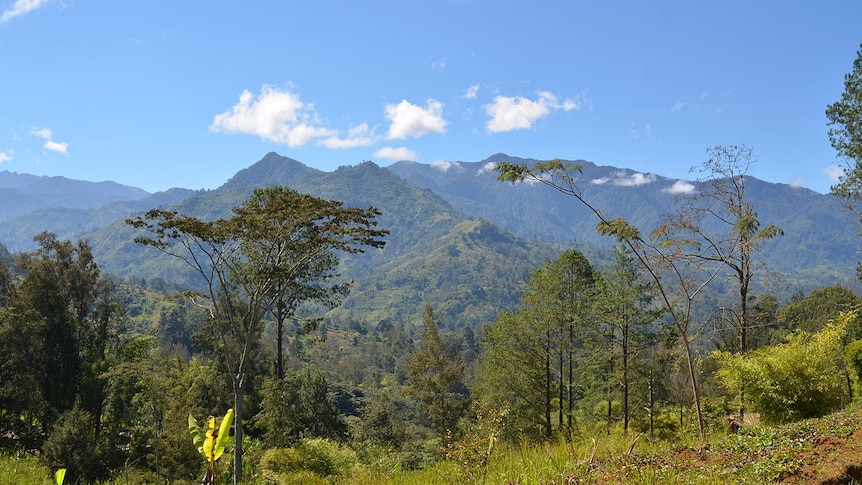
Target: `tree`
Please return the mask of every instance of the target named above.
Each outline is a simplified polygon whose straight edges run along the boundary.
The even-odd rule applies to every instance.
[[[384,235],[368,230],[376,213],[354,208],[343,208],[341,202],[321,199],[281,187],[255,189],[253,196],[233,211],[243,219],[246,233],[241,242],[243,253],[262,274],[272,276],[275,281],[270,292],[264,296],[265,303],[276,324],[276,376],[280,379],[284,378],[283,354],[284,324],[287,319],[293,317],[298,307],[305,302],[315,301],[333,307],[350,291],[350,283],[334,281],[339,260],[335,251],[356,252],[361,245],[380,246],[373,238]]]
[[[681,210],[670,215],[667,230],[670,237],[691,238],[695,245],[695,250],[681,255],[685,258],[710,262],[726,267],[731,273],[736,285],[738,297],[735,307],[721,314],[727,316],[728,326],[734,333],[738,351],[744,353],[749,347],[749,332],[751,328],[749,305],[752,279],[765,264],[755,258],[764,242],[784,234],[775,224],[762,227],[755,208],[746,199],[746,182],[748,169],[756,162],[752,150],[744,146],[717,146],[707,151],[709,159],[691,170],[707,175],[700,180],[701,186],[698,191],[682,196],[677,200]]]
[[[655,322],[661,317],[661,312],[654,307],[653,302],[655,294],[654,289],[643,279],[634,259],[625,246],[619,246],[614,249],[613,266],[596,280],[596,300],[598,316],[604,328],[600,330],[603,338],[603,344],[609,347],[611,360],[616,362],[618,371],[604,377],[610,387],[618,383],[622,397],[623,432],[627,433],[632,412],[630,406],[631,385],[633,380],[633,371],[642,355],[656,343]],[[608,405],[610,426],[610,398]]]
[[[564,251],[558,259],[544,266],[541,270],[534,273],[530,281],[531,290],[524,295],[524,303],[539,321],[544,321],[550,324],[547,335],[550,345],[555,349],[557,369],[557,388],[559,393],[558,420],[560,426],[566,425],[570,435],[573,430],[573,413],[578,392],[575,380],[575,363],[578,359],[578,351],[583,348],[585,329],[592,322],[589,322],[595,280],[592,266],[583,254],[574,250]]]
[[[858,204],[862,198],[862,47],[861,45],[853,64],[853,70],[845,75],[844,80],[845,90],[840,100],[828,105],[826,112],[829,127],[828,134],[831,144],[844,164],[844,172],[837,183],[831,187],[831,193],[843,199],[851,210],[858,216],[862,216]],[[857,272],[862,278],[862,266],[857,266]]]
[[[410,358],[408,370],[409,387],[408,392],[417,398],[429,419],[432,429],[441,434],[455,429],[459,420],[467,410],[468,402],[468,392],[464,382],[464,364],[456,347],[446,342],[439,332],[439,323],[435,318],[432,307],[426,304],[423,322],[424,326],[420,339],[420,343],[414,350]]]
[[[477,387],[485,405],[498,405],[503,402],[509,407],[511,428],[528,434],[535,433],[550,438],[553,432],[552,417],[553,410],[552,401],[556,393],[556,380],[554,376],[553,353],[550,336],[551,328],[548,322],[539,319],[525,308],[521,308],[517,313],[501,312],[494,323],[484,327],[485,337],[477,375]]]
[[[100,421],[102,390],[98,377],[91,374],[87,384],[83,380],[93,367],[104,360],[111,316],[116,309],[109,304],[110,286],[100,276],[100,270],[86,241],[80,241],[75,245],[68,241],[59,241],[53,233],[44,232],[34,238],[38,245],[37,251],[20,255],[17,268],[25,274],[15,292],[15,306],[19,315],[27,315],[39,322],[33,330],[41,339],[39,358],[31,364],[42,380],[38,388],[45,403],[42,421],[43,432],[47,430],[62,412],[71,410],[76,400],[81,399],[97,426]]]
[[[616,238],[621,243],[626,245],[654,282],[661,302],[670,318],[682,344],[686,358],[701,440],[706,440],[706,427],[700,403],[700,391],[697,377],[695,356],[692,344],[692,334],[694,302],[708,283],[714,279],[724,265],[702,260],[694,264],[690,258],[680,258],[691,250],[691,242],[670,237],[667,227],[661,227],[648,238],[642,237],[641,231],[622,218],[613,218],[605,214],[585,198],[583,190],[575,176],[581,172],[581,165],[566,163],[556,159],[546,162],[539,162],[531,166],[506,162],[499,163],[494,169],[499,172],[498,180],[513,183],[529,181],[545,185],[563,194],[574,198],[588,208],[599,220],[597,229],[600,234]]]
[[[521,297],[521,309],[516,313],[503,313],[485,332],[484,354],[480,362],[479,379],[484,393],[495,406],[504,400],[511,409],[512,419],[527,429],[538,430],[547,437],[552,436],[553,426],[552,413],[557,412],[557,425],[573,428],[573,409],[581,388],[575,378],[586,327],[590,322],[594,277],[590,262],[579,251],[565,251],[557,260],[545,264],[532,274],[527,289]]]
[[[309,209],[307,220],[297,221],[291,205],[296,198],[296,192],[279,189],[257,189],[248,202],[235,209],[232,218],[206,221],[172,211],[154,209],[141,216],[126,221],[132,226],[147,231],[150,235],[136,238],[136,242],[155,248],[182,261],[203,279],[204,287],[203,294],[189,294],[195,302],[207,308],[209,317],[207,333],[214,337],[217,353],[229,371],[234,397],[234,483],[242,481],[243,398],[263,329],[263,319],[281,289],[308,284],[318,278],[327,280],[329,267],[317,266],[315,256],[325,247],[325,252],[363,252],[367,247],[380,248],[386,243],[381,238],[388,232],[375,229],[378,210],[372,207],[365,209],[345,207],[339,202],[313,198],[306,201],[313,207],[321,208],[321,213]],[[289,239],[283,229],[291,223],[308,228],[295,239]],[[253,208],[265,202],[267,210],[258,213]]]

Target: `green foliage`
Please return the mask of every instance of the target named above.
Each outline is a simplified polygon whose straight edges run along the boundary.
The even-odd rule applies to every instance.
[[[462,482],[482,482],[487,474],[491,459],[503,430],[509,409],[505,406],[497,410],[493,409],[483,410],[480,404],[474,403],[474,421],[461,433],[456,436],[451,432],[447,432],[443,441],[443,450],[445,459],[455,462],[459,467]]]
[[[415,347],[409,363],[408,374],[409,383],[408,392],[416,398],[429,418],[431,428],[441,434],[456,429],[458,422],[467,409],[469,395],[464,380],[464,365],[457,347],[447,343],[439,332],[439,324],[430,305],[426,305],[425,310],[424,327],[419,344]]]
[[[85,411],[77,408],[62,413],[42,448],[44,460],[52,469],[66,468],[66,476],[72,484],[79,481],[90,482],[107,478],[109,472],[104,461],[104,452],[97,441],[92,430],[94,429],[93,417]]]
[[[845,346],[845,360],[849,376],[850,376],[852,388],[855,399],[862,399],[862,340],[854,340]]]
[[[858,190],[862,171],[862,127],[859,122],[862,111],[862,47],[854,60],[852,72],[846,74],[844,79],[845,89],[840,100],[828,106],[826,112],[830,128],[828,133],[830,141],[838,156],[846,160],[851,171],[843,176],[837,185],[833,187],[833,193],[843,196],[852,195],[857,201],[860,195]]]
[[[845,383],[841,361],[841,344],[847,328],[857,317],[855,312],[844,313],[818,333],[811,335],[801,332],[793,333],[784,344],[761,348],[742,355],[734,355],[727,352],[717,352],[713,354],[721,366],[718,376],[728,388],[735,391],[744,390],[746,397],[765,422],[776,423],[787,422],[826,414],[840,407],[845,397]]]
[[[260,465],[264,471],[278,475],[304,471],[313,473],[319,477],[326,477],[336,475],[342,475],[350,471],[358,462],[356,453],[351,449],[341,444],[322,438],[307,438],[299,441],[295,446],[288,448],[272,448],[263,453]]]
[[[336,408],[333,397],[322,373],[314,369],[306,369],[289,374],[284,380],[272,379],[265,379],[261,391],[262,399],[260,412],[255,418],[257,426],[263,430],[263,439],[268,447],[286,447],[305,437],[318,437],[342,441],[346,438],[347,431],[346,424]]]
[[[203,483],[208,485],[215,482],[216,472],[215,463],[222,455],[229,440],[229,433],[233,418],[233,409],[229,409],[222,420],[220,425],[217,425],[216,417],[212,416],[208,418],[204,427],[200,427],[197,423],[196,419],[190,414],[188,418],[188,428],[189,432],[192,436],[193,441],[200,454],[203,455],[207,462],[207,471]]]

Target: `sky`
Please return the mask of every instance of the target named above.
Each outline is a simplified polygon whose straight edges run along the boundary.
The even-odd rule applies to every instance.
[[[272,151],[325,171],[370,160],[381,166],[408,159],[444,169],[454,162],[478,162],[498,152],[521,158],[579,160],[681,179],[698,178],[688,169],[705,161],[709,147],[744,144],[757,158],[748,173],[763,180],[806,187],[825,194],[841,172],[827,135],[826,106],[839,100],[862,40],[862,2],[855,0],[786,1],[760,0],[693,1],[327,0],[169,1],[155,0],[0,0],[0,171],[97,181],[110,180],[154,192],[174,187],[211,190]]]

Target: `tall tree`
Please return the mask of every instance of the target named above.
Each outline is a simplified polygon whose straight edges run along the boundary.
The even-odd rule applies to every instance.
[[[459,420],[467,410],[469,396],[464,380],[464,364],[457,347],[445,341],[439,330],[440,323],[436,320],[432,307],[426,303],[423,322],[424,326],[419,343],[411,355],[408,368],[409,392],[418,399],[426,413],[433,429],[442,434],[455,429]]]
[[[38,333],[41,337],[40,359],[33,363],[41,377],[40,392],[45,402],[42,426],[46,430],[62,412],[71,410],[77,398],[81,397],[82,372],[86,364],[94,364],[96,360],[103,360],[107,334],[107,321],[96,316],[97,300],[110,290],[100,276],[100,270],[94,259],[89,245],[83,240],[75,245],[68,241],[59,241],[53,233],[45,232],[34,237],[39,247],[33,252],[21,254],[17,266],[24,275],[16,292],[17,307],[36,316],[41,323]],[[101,403],[101,396],[83,396],[88,403]],[[85,410],[95,413],[100,411],[94,407]]]
[[[606,381],[609,385],[618,386],[622,399],[623,432],[627,433],[631,416],[630,401],[634,370],[639,359],[643,359],[649,349],[657,343],[655,324],[662,312],[653,305],[655,292],[650,283],[644,280],[636,262],[625,246],[619,246],[614,249],[613,267],[603,272],[597,280],[596,302],[598,317],[602,321],[604,344],[610,349],[610,358],[615,364],[617,371],[606,376]]]
[[[539,162],[530,167],[524,164],[503,162],[494,167],[499,173],[498,180],[513,183],[529,181],[545,185],[567,196],[573,197],[590,210],[599,220],[597,228],[600,234],[616,238],[620,243],[625,244],[647,272],[656,286],[660,301],[671,320],[682,344],[686,358],[701,440],[706,440],[706,428],[700,401],[700,394],[693,343],[693,313],[695,301],[707,284],[715,278],[724,265],[702,260],[693,265],[691,259],[680,259],[680,255],[692,250],[692,242],[669,237],[665,226],[652,233],[652,237],[644,238],[640,230],[621,218],[610,217],[585,198],[583,189],[576,175],[581,172],[581,165],[568,163],[556,159],[546,162]]]
[[[862,209],[858,206],[862,198],[862,44],[853,63],[853,70],[845,75],[844,80],[845,89],[841,99],[827,106],[826,113],[829,128],[828,135],[831,143],[844,165],[844,172],[837,183],[831,187],[831,193],[843,199],[851,210],[858,216],[862,216]],[[862,263],[857,268],[857,275],[862,279]]]
[[[294,316],[297,309],[304,302],[318,301],[332,308],[351,290],[348,282],[334,282],[339,261],[336,251],[357,252],[362,245],[372,242],[373,234],[359,228],[370,226],[372,214],[361,209],[343,207],[341,202],[321,199],[282,187],[255,189],[253,196],[233,211],[244,221],[245,231],[241,244],[243,252],[260,273],[271,275],[275,281],[270,292],[264,296],[265,303],[276,324],[276,376],[284,379],[283,348],[285,320]]]
[[[375,229],[378,210],[372,207],[365,209],[345,207],[339,202],[313,198],[306,202],[323,210],[324,216],[313,211],[308,226],[324,226],[327,230],[308,230],[294,240],[287,239],[283,229],[295,216],[289,203],[295,199],[295,193],[285,190],[257,189],[247,203],[235,209],[232,218],[205,221],[171,211],[154,209],[144,215],[127,221],[131,226],[148,231],[151,235],[136,238],[136,242],[153,247],[184,262],[204,280],[204,294],[192,297],[209,310],[209,333],[217,340],[217,351],[229,371],[234,395],[234,483],[242,481],[243,400],[246,385],[263,329],[263,319],[280,288],[303,285],[318,278],[327,279],[326,266],[321,273],[313,274],[314,269],[320,270],[309,253],[317,254],[321,245],[331,252],[363,252],[367,247],[378,248],[386,244],[381,238],[388,232]],[[258,213],[253,209],[259,201],[269,201],[265,211]]]
[[[556,423],[561,427],[566,426],[571,432],[574,406],[578,395],[579,384],[575,378],[583,347],[584,328],[590,324],[594,279],[593,269],[588,260],[579,251],[565,251],[557,260],[548,262],[532,273],[527,289],[521,297],[521,307],[518,313],[503,313],[485,332],[485,343],[479,371],[480,388],[492,401],[506,401],[512,411],[513,418],[523,423],[526,428],[539,429],[547,438],[552,435],[554,422],[552,414],[556,412]]]
[[[725,267],[730,271],[736,285],[738,297],[734,307],[722,313],[735,335],[737,351],[744,352],[749,349],[748,334],[751,327],[749,305],[752,279],[766,264],[756,256],[765,242],[784,233],[775,224],[762,227],[756,209],[746,198],[747,172],[756,161],[752,150],[744,146],[717,146],[707,151],[708,158],[703,164],[693,167],[692,171],[704,174],[698,191],[683,195],[677,199],[678,210],[668,216],[668,223],[665,229],[669,238],[688,238],[693,244],[693,250],[679,255],[684,259],[716,263]]]
[[[552,328],[548,335],[556,354],[559,405],[558,410],[558,421],[561,426],[566,425],[570,434],[573,429],[573,415],[578,386],[575,380],[575,363],[578,359],[578,353],[583,346],[585,329],[590,323],[590,311],[595,281],[592,266],[583,254],[574,250],[564,251],[558,259],[545,265],[531,277],[531,290],[524,295],[524,303],[536,316],[539,320],[549,322]]]

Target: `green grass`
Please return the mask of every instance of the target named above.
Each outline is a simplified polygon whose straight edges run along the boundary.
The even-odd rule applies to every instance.
[[[307,470],[275,473],[263,471],[247,483],[254,485],[306,484],[355,485],[372,483],[387,485],[432,485],[456,483],[469,483],[495,485],[514,484],[644,484],[683,483],[709,485],[744,484],[762,484],[790,477],[800,483],[820,483],[828,479],[835,483],[860,483],[859,469],[862,464],[862,410],[856,407],[827,416],[778,427],[760,426],[743,428],[737,435],[715,434],[704,445],[698,442],[678,443],[602,433],[575,443],[558,442],[497,445],[486,467],[474,464],[460,464],[453,460],[440,461],[419,470],[403,470],[398,461],[398,455],[365,452],[360,459],[339,469],[338,475],[324,477]],[[53,484],[50,471],[35,458],[0,455],[0,483],[7,485]],[[149,475],[133,471],[101,485],[150,484],[161,483]]]
[[[7,485],[50,485],[54,483],[52,475],[49,469],[40,464],[37,458],[30,456],[26,456],[19,457],[7,455],[0,455],[0,483]]]

